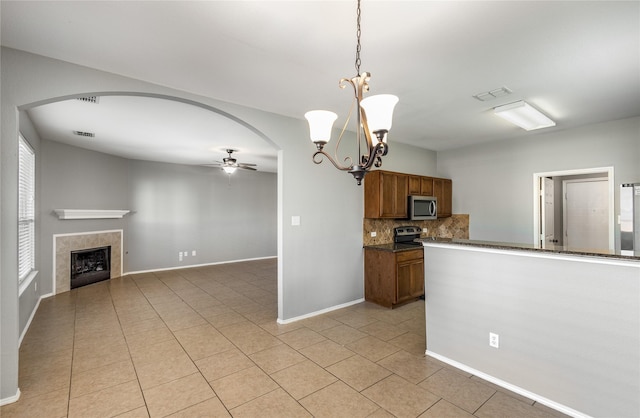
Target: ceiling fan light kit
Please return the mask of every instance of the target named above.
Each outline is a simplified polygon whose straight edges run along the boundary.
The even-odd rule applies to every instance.
[[[344,158],[344,165],[338,162],[337,152],[343,135],[349,123],[351,111],[339,136],[335,151],[335,158],[324,151],[324,146],[330,141],[333,124],[337,117],[334,112],[319,110],[307,112],[304,117],[309,121],[310,139],[316,146],[317,151],[313,155],[313,161],[316,165],[321,163],[325,157],[339,170],[346,171],[353,175],[359,186],[366,173],[374,166],[379,168],[382,164],[382,157],[388,153],[387,136],[392,124],[392,117],[394,108],[398,100],[397,96],[386,94],[371,96],[363,100],[363,94],[369,91],[368,82],[371,76],[368,72],[360,73],[360,53],[361,47],[360,38],[361,32],[360,21],[361,15],[360,0],[357,0],[357,39],[355,64],[357,75],[351,79],[345,78],[340,80],[339,87],[344,89],[348,83],[353,88],[356,111],[356,138],[358,150],[358,156],[356,161],[351,157]],[[366,154],[362,153],[362,135],[366,142]]]
[[[236,158],[232,157],[233,152],[238,152],[238,150],[232,149],[225,149],[225,152],[227,152],[228,156],[224,158],[222,162],[216,162],[216,164],[206,165],[209,166],[220,167],[226,174],[230,175],[236,172],[237,169],[240,169],[253,171],[257,171],[256,164],[248,163],[238,163]]]

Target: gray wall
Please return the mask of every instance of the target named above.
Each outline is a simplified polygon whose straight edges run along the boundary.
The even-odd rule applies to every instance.
[[[39,216],[38,220],[41,230],[39,236],[40,260],[39,273],[43,294],[55,293],[53,273],[53,234],[60,234],[121,229],[125,230],[126,219],[59,220],[54,209],[129,209],[127,190],[128,180],[128,160],[43,139],[39,155],[42,177],[42,185],[37,192],[37,198],[39,202]]]
[[[495,251],[466,247],[427,245],[425,249],[425,277],[427,350],[556,403],[593,417],[640,417],[640,354],[638,350],[640,343],[640,261],[614,262],[610,260],[576,256],[534,254],[520,251]],[[489,332],[499,334],[500,345],[498,349],[489,346]]]
[[[132,272],[245,259],[276,256],[276,173],[238,171],[230,180],[222,171],[209,168],[131,160],[79,148],[43,139],[40,154],[43,180],[39,195],[40,211],[39,224],[43,230],[39,240],[41,247],[39,276],[46,279],[41,284],[45,293],[54,292],[52,265],[52,238],[54,234],[120,229],[124,230],[123,272]],[[53,209],[124,209],[133,211],[122,219],[70,220],[59,220]],[[186,252],[190,254],[179,261],[178,252]],[[197,255],[191,256],[194,249]]]
[[[0,152],[1,156],[0,251],[2,257],[0,261],[1,280],[0,295],[1,314],[0,399],[15,397],[17,389],[19,318],[16,253],[17,241],[17,163],[18,110],[36,105],[81,95],[128,92],[176,98],[229,114],[256,131],[279,150],[277,185],[277,229],[278,241],[279,319],[286,320],[361,299],[363,295],[362,239],[363,194],[350,175],[336,170],[326,162],[317,166],[310,161],[314,148],[308,138],[308,128],[301,109],[300,119],[288,118],[157,85],[6,48],[1,49],[2,113]],[[418,174],[433,174],[433,163],[421,164],[416,161],[434,161],[433,152],[413,150],[402,152],[403,147],[395,145],[385,163],[385,168],[402,168],[405,164],[415,166]],[[291,226],[292,215],[301,216],[301,226]],[[141,242],[126,243],[139,251]],[[131,225],[133,229],[143,225]]]
[[[129,161],[129,208],[133,211],[127,218],[127,227],[125,233],[125,271],[140,271],[254,258],[275,257],[277,253],[277,175],[272,173],[237,170],[230,179],[219,169],[140,161]],[[179,261],[178,252],[187,252],[188,256]],[[191,254],[195,249],[196,257]]]
[[[613,166],[615,179],[615,213],[619,212],[618,201],[619,185],[623,182],[640,181],[640,117],[585,126],[574,129],[527,135],[519,138],[495,142],[437,153],[438,175],[453,179],[454,188],[453,201],[453,213],[468,213],[470,217],[470,239],[526,243],[531,243],[533,239],[533,173]],[[619,228],[616,224],[616,246],[618,247]]]

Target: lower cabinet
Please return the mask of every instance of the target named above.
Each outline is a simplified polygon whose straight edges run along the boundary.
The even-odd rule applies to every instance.
[[[415,300],[424,294],[424,270],[423,251],[422,247],[415,249],[394,252],[364,247],[365,295],[365,300],[390,308],[408,301]]]

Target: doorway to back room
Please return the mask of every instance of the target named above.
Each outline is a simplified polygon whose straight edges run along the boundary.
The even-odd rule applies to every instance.
[[[594,168],[537,173],[533,174],[534,210],[534,243],[539,247],[559,246],[576,249],[603,250],[613,250],[615,246],[614,241],[614,182],[613,167]]]

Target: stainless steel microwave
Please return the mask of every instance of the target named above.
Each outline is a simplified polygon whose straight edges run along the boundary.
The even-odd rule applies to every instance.
[[[419,196],[411,195],[409,198],[409,218],[412,220],[432,220],[437,219],[437,198],[433,196]]]

